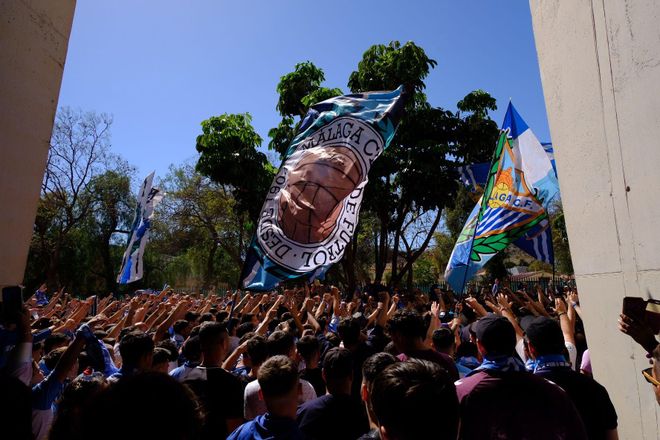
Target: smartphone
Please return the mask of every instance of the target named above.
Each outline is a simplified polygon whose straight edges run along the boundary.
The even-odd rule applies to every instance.
[[[9,286],[2,289],[2,302],[3,320],[6,322],[16,322],[18,319],[23,307],[22,288],[19,286]]]
[[[96,316],[98,312],[98,296],[95,295],[93,298],[92,304],[90,310],[90,316]]]
[[[644,300],[643,298],[635,297],[624,297],[623,302],[623,313],[631,318],[645,322],[656,335],[660,332],[660,301],[654,299]]]

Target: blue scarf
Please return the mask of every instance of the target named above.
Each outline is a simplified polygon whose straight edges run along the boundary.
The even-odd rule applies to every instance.
[[[517,357],[511,356],[500,356],[492,357],[484,356],[482,364],[466,376],[473,375],[481,371],[487,371],[485,370],[501,372],[520,371],[525,371],[525,365]]]
[[[566,367],[571,368],[571,364],[567,362],[564,355],[556,354],[558,355],[545,355],[537,357],[534,363],[534,373],[550,370],[554,368],[564,368]]]

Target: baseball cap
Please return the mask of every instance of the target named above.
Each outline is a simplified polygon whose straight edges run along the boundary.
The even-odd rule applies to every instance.
[[[555,320],[547,317],[539,316],[527,322],[523,328],[529,341],[533,346],[539,355],[562,354],[565,348],[563,334],[559,323]]]
[[[477,337],[486,351],[486,354],[492,356],[509,356],[513,353],[516,343],[516,335],[513,327],[506,317],[490,314],[478,320],[474,329]]]

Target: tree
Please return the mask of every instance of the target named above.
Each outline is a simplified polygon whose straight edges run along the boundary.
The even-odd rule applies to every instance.
[[[136,202],[131,189],[131,177],[134,171],[125,161],[119,160],[113,170],[108,170],[92,179],[90,183],[93,203],[91,215],[86,218],[85,227],[92,239],[93,249],[98,252],[102,263],[100,272],[97,268],[90,268],[98,276],[105,280],[106,292],[114,292],[116,288],[116,273],[121,263],[118,251],[117,258],[113,258],[113,235],[117,233],[129,234],[134,212],[134,207]],[[115,245],[114,247],[123,247]]]
[[[241,267],[241,259],[242,243],[246,241],[245,230],[243,238],[238,236],[240,215],[234,211],[235,201],[227,185],[221,185],[196,172],[193,165],[185,164],[179,167],[171,166],[170,171],[161,184],[168,195],[163,201],[163,209],[160,216],[162,222],[166,223],[167,231],[178,232],[179,234],[170,233],[166,240],[170,247],[169,254],[179,254],[190,248],[196,248],[202,251],[204,264],[202,287],[207,288],[217,282],[217,252],[221,248],[235,267]],[[160,251],[168,252],[165,248]],[[189,240],[193,236],[196,240]]]
[[[245,250],[244,235],[251,235],[266,193],[274,177],[276,170],[268,161],[266,155],[258,150],[262,140],[251,125],[252,118],[248,112],[244,114],[224,114],[210,118],[202,122],[202,134],[198,136],[196,148],[200,155],[196,165],[196,170],[216,183],[227,187],[227,191],[231,191],[235,202],[233,206],[237,220],[238,253],[241,264],[244,258]]]
[[[571,256],[563,209],[561,203],[557,203],[551,213],[551,223],[553,238],[553,246],[554,250],[556,271],[565,274],[573,274],[574,272]]]
[[[381,281],[387,265],[391,266],[391,284],[399,284],[407,275],[409,288],[412,281],[412,269],[415,262],[426,250],[439,224],[444,208],[453,203],[457,188],[455,167],[467,157],[475,156],[484,144],[493,147],[497,134],[497,127],[489,118],[488,111],[495,108],[494,100],[485,92],[476,91],[466,96],[459,104],[459,110],[469,113],[465,116],[439,108],[433,108],[426,100],[424,80],[437,63],[428,57],[423,49],[411,42],[402,45],[395,41],[387,45],[375,45],[365,52],[357,70],[350,75],[349,86],[354,93],[372,90],[391,90],[404,83],[415,91],[407,106],[407,111],[390,146],[372,166],[362,208],[372,212],[379,222],[375,246],[375,280]]]
[[[111,117],[105,114],[97,114],[64,107],[57,114],[52,134],[48,158],[41,191],[41,198],[35,222],[34,251],[39,253],[38,259],[44,266],[43,272],[50,284],[60,284],[59,269],[62,252],[67,245],[72,233],[85,219],[89,215],[95,201],[92,185],[96,176],[102,173],[107,166],[111,157],[109,153]]]
[[[279,153],[281,158],[284,156],[290,144],[293,139],[302,120],[311,106],[317,103],[342,94],[341,89],[321,87],[321,83],[325,80],[324,71],[309,61],[296,64],[294,71],[282,76],[277,86],[277,92],[279,96],[276,108],[282,117],[279,125],[269,131],[270,142],[268,148]]]

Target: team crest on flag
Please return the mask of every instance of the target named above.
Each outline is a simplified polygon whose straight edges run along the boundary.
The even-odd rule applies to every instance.
[[[394,135],[403,105],[403,87],[391,92],[376,92],[336,97],[313,106],[303,121],[299,133],[292,142],[267,194],[259,217],[255,235],[248,254],[242,277],[244,287],[253,290],[269,290],[282,281],[303,278],[312,279],[323,275],[329,266],[340,260],[356,229],[360,207],[371,164],[385,149]]]
[[[462,292],[466,282],[496,254],[513,243],[545,262],[552,258],[552,246],[550,241],[548,209],[550,203],[559,193],[557,178],[547,154],[532,132],[513,107],[509,104],[485,185],[483,195],[472,211],[453,249],[444,277],[456,292]]]

